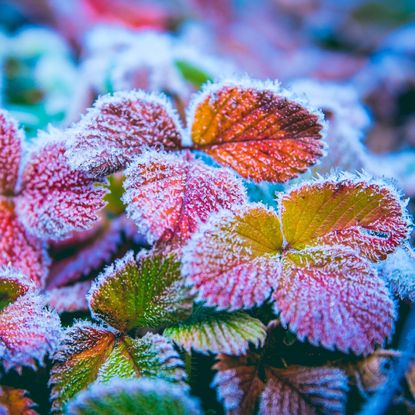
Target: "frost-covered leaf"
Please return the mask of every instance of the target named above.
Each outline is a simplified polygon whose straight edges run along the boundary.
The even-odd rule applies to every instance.
[[[281,322],[295,332],[299,339],[307,338],[312,344],[320,344],[329,349],[336,348],[345,352],[352,351],[357,354],[372,352],[376,345],[381,344],[392,332],[394,320],[396,316],[393,302],[385,285],[368,262],[361,258],[348,248],[332,247],[320,247],[297,252],[288,253],[284,256],[282,276],[274,286],[275,311],[280,313]]]
[[[380,274],[387,283],[398,296],[403,300],[408,298],[411,302],[415,302],[415,252],[410,246],[403,248],[399,248],[384,261],[379,264],[379,270]]]
[[[57,312],[60,313],[67,312],[88,311],[88,303],[86,298],[91,286],[91,281],[83,281],[69,286],[56,288],[49,290],[45,293],[49,306]]]
[[[156,328],[171,324],[184,318],[190,313],[192,302],[180,272],[180,264],[176,256],[172,254],[165,256],[161,254],[153,253],[142,254],[135,260],[133,252],[129,251],[123,259],[117,261],[103,272],[95,281],[88,296],[91,311],[93,316],[102,320],[121,331],[126,331],[138,327],[149,327]]]
[[[35,406],[34,402],[26,396],[27,392],[24,390],[11,387],[7,386],[0,386],[0,414],[9,415],[37,415],[37,412],[33,409]]]
[[[114,378],[120,377],[124,378],[143,377],[161,378],[167,381],[175,383],[184,383],[186,376],[183,363],[173,346],[167,339],[157,334],[148,333],[140,339],[133,339],[127,336],[122,337],[117,343],[113,349],[105,362],[99,370],[97,379],[101,382],[107,382]]]
[[[123,233],[125,229],[125,223],[127,219],[123,216],[109,220],[104,220],[97,224],[97,229],[90,235],[89,231],[85,231],[76,235],[66,244],[65,240],[59,241],[61,249],[65,249],[68,246],[73,249],[74,247],[79,248],[74,254],[70,256],[52,263],[48,276],[47,283],[47,288],[50,289],[64,286],[79,281],[82,277],[86,277],[110,262],[111,258],[115,255],[121,246]]]
[[[12,268],[2,266],[4,267],[0,267],[0,312],[11,303],[35,287],[32,281],[30,280],[23,274],[17,270]]]
[[[48,136],[38,137],[39,143],[38,148],[33,150],[24,168],[20,185],[21,190],[16,200],[16,208],[20,219],[31,232],[43,238],[58,239],[72,231],[86,229],[98,220],[97,213],[105,204],[103,197],[106,193],[105,189],[94,181],[88,174],[71,169],[65,156],[65,145],[60,130],[51,130]]]
[[[195,148],[204,151],[221,164],[231,167],[244,177],[257,181],[285,182],[305,171],[323,155],[322,130],[323,126],[320,114],[308,109],[304,103],[291,97],[286,91],[282,91],[277,84],[245,81],[228,81],[209,85],[197,96],[192,105],[188,122]]]
[[[45,299],[29,291],[7,305],[4,309],[0,311],[0,361],[6,369],[14,368],[18,370],[23,366],[35,366],[36,363],[43,364],[44,357],[49,353],[53,352],[59,342],[60,332],[60,320],[56,313],[49,311],[45,306]],[[3,287],[4,280],[2,279],[1,286]]]
[[[394,250],[408,235],[408,219],[397,195],[387,187],[360,179],[343,178],[336,181],[329,179],[303,184],[280,198],[280,220],[277,213],[258,204],[249,204],[234,211],[224,211],[212,216],[192,237],[184,250],[182,271],[198,300],[221,309],[247,308],[263,303],[272,291],[276,312],[280,312],[283,323],[288,324],[300,339],[309,339],[312,343],[357,353],[370,353],[377,344],[381,344],[391,333],[395,316],[394,307],[384,283],[377,275],[373,265],[368,260],[380,259]],[[361,228],[367,229],[363,234]]]
[[[17,122],[14,121],[6,111],[0,110],[0,194],[5,195],[11,195],[14,193],[15,187],[18,177],[20,163],[22,150],[23,133],[18,128]]]
[[[107,384],[103,385],[98,383],[93,385],[87,390],[81,393],[69,404],[65,413],[69,415],[158,415],[201,415],[202,413],[198,402],[189,396],[186,390],[179,386],[157,379],[135,379],[133,380],[114,380]]]
[[[65,404],[79,392],[95,381],[106,382],[114,378],[149,377],[157,377],[173,382],[183,383],[186,375],[183,368],[183,364],[170,342],[160,335],[148,333],[141,339],[133,339],[110,330],[85,322],[78,322],[72,327],[68,329],[59,349],[55,355],[50,380],[52,391],[51,396],[53,403],[52,407],[55,412],[61,411]]]
[[[176,154],[171,154],[149,151],[144,154],[131,165],[126,172],[126,180],[124,186],[126,190],[124,201],[127,205],[127,211],[142,233],[146,235],[149,242],[160,241],[174,247],[181,247],[197,229],[200,222],[205,222],[211,212],[216,212],[222,208],[231,208],[234,204],[246,202],[246,195],[241,181],[234,176],[230,171],[211,167],[194,158],[189,151]]]
[[[346,394],[348,389],[347,384],[347,378],[341,370],[333,368],[313,368],[297,366],[291,366],[284,369],[278,369],[270,368],[267,375],[269,379],[262,394],[259,409],[259,415],[270,415],[323,414],[332,415],[345,413]]]
[[[271,366],[263,350],[262,353],[251,353],[245,356],[235,357],[224,355],[219,355],[219,361],[214,368],[218,370],[213,383],[218,389],[218,396],[224,403],[226,414],[233,415],[253,415],[258,407],[258,415],[336,414],[342,414],[345,410],[347,387],[347,377],[341,369],[325,367],[317,367],[289,366],[285,368],[279,368]]]
[[[386,258],[387,254],[393,252],[401,242],[408,237],[409,229],[405,209],[400,197],[394,189],[383,182],[350,175],[346,175],[338,177],[323,179],[300,185],[281,197],[280,201],[281,209],[281,218],[284,235],[291,248],[298,249],[313,245],[346,245],[358,250],[361,254],[373,261]]]
[[[282,249],[283,239],[280,227],[280,222],[276,213],[260,204],[254,204],[235,209],[235,212],[223,211],[211,216],[207,223],[201,226],[199,231],[194,235],[184,250],[182,271],[197,298],[204,301],[209,305],[230,309],[249,308],[264,302],[271,292],[272,280],[278,278],[281,272],[281,266],[277,257]]]
[[[0,265],[9,266],[11,263],[14,268],[19,270],[26,275],[39,286],[42,285],[46,276],[49,259],[46,252],[46,248],[44,243],[36,237],[28,234],[25,228],[16,215],[13,201],[0,196]]]
[[[52,387],[51,391],[52,407],[53,411],[60,411],[64,403],[71,399],[80,391],[96,380],[100,368],[106,360],[113,349],[116,339],[115,333],[88,323],[80,322],[67,330],[59,348],[53,357],[54,363],[51,372],[50,384]]]
[[[201,307],[197,307],[190,318],[173,326],[169,327],[164,331],[164,335],[189,352],[193,349],[199,352],[206,353],[223,353],[231,355],[237,355],[245,353],[248,349],[249,345],[254,344],[257,348],[264,342],[266,335],[265,327],[261,321],[243,312],[217,312],[211,309]]]
[[[93,108],[73,127],[70,133],[73,140],[67,153],[71,164],[74,168],[86,171],[96,176],[102,176],[113,173],[122,169],[136,156],[140,154],[144,147],[176,149],[181,147],[181,126],[178,118],[168,101],[159,96],[146,94],[140,91],[130,91],[128,92],[118,92],[111,96],[103,96],[96,101]]]

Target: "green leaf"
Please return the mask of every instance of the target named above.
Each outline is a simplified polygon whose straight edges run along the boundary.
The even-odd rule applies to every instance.
[[[93,382],[105,383],[114,378],[157,377],[172,382],[184,383],[186,375],[183,368],[183,364],[173,346],[167,339],[159,335],[148,333],[140,339],[134,339],[86,322],[78,322],[72,327],[68,329],[59,349],[55,355],[51,372],[50,384],[52,388],[51,398],[53,402],[52,407],[53,412],[59,412],[70,399]]]
[[[246,352],[251,342],[258,347],[263,344],[266,336],[266,330],[261,321],[243,312],[217,312],[212,309],[203,307],[198,307],[189,319],[174,326],[168,328],[164,331],[164,335],[170,338],[176,343],[188,352],[192,349],[205,353],[209,352],[236,355]]]
[[[174,254],[167,256],[154,253],[148,253],[140,256],[137,263],[131,251],[122,259],[117,261],[103,272],[94,283],[88,295],[90,308],[93,316],[124,332],[139,327],[157,328],[169,325],[185,318],[190,314],[191,306],[191,300],[180,273],[180,264]]]
[[[213,78],[207,72],[186,60],[178,59],[174,62],[176,67],[183,77],[186,80],[196,87],[201,87],[205,83],[209,81],[213,81]]]
[[[105,385],[95,384],[89,389],[79,394],[77,398],[68,405],[65,414],[76,415],[157,415],[202,415],[198,402],[189,396],[184,389],[179,386],[170,384],[161,380],[143,379],[123,381],[119,380],[114,380],[110,383]]]

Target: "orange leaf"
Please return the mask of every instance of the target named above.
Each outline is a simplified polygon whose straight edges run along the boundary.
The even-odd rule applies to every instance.
[[[321,139],[323,126],[320,115],[306,108],[303,103],[288,96],[287,92],[281,91],[277,84],[247,81],[241,82],[231,81],[210,85],[194,101],[188,124],[191,129],[191,137],[195,148],[204,151],[221,164],[231,167],[244,177],[257,181],[285,182],[304,172],[322,156],[324,145]]]

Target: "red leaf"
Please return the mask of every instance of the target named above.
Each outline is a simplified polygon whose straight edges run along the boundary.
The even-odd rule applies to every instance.
[[[225,81],[208,86],[193,102],[188,123],[191,129],[191,137],[196,149],[204,151],[221,164],[231,167],[244,177],[257,181],[285,182],[305,171],[323,155],[322,130],[323,126],[320,114],[308,110],[301,101],[295,100],[273,83]]]
[[[228,170],[212,168],[196,159],[188,152],[175,155],[151,151],[145,153],[130,166],[126,172],[126,180],[124,184],[126,190],[124,201],[127,205],[127,211],[139,228],[139,232],[145,233],[150,242],[158,241],[162,243],[168,243],[173,247],[181,247],[206,219],[212,213],[224,208],[230,208],[235,204],[245,202],[246,196],[242,183]]]
[[[6,369],[14,368],[18,369],[22,366],[34,366],[36,361],[41,365],[45,356],[54,350],[58,343],[60,334],[60,321],[58,316],[45,308],[45,300],[38,295],[29,292],[19,297],[0,312],[0,359]]]
[[[382,343],[391,333],[395,316],[394,306],[384,282],[377,276],[375,270],[364,260],[351,250],[339,247],[320,247],[297,252],[289,253],[283,259],[283,275],[274,287],[275,309],[280,312],[280,319],[283,324],[288,324],[291,330],[301,339],[307,338],[312,344],[320,344],[329,349],[336,348],[347,353],[349,349],[358,354],[372,352],[375,346]]]
[[[168,101],[163,98],[153,95],[148,95],[140,91],[117,92],[112,96],[105,96],[97,100],[93,107],[71,131],[72,143],[67,154],[73,167],[90,173],[96,176],[104,176],[122,169],[136,156],[141,153],[144,147],[177,149],[181,147],[181,130],[180,121]]]
[[[70,286],[57,288],[47,291],[46,295],[48,304],[58,313],[68,312],[87,311],[88,307],[86,296],[91,286],[91,281],[83,281]]]
[[[106,192],[104,188],[96,184],[94,180],[88,174],[72,170],[69,166],[65,155],[65,145],[62,141],[57,140],[61,138],[61,132],[52,129],[49,136],[39,137],[40,143],[36,149],[32,152],[23,172],[21,183],[21,190],[19,195],[16,199],[16,208],[20,219],[31,232],[42,238],[59,239],[73,230],[79,230],[86,229],[98,220],[97,213],[105,204],[103,197]],[[52,134],[57,135],[55,139],[50,138]]]
[[[49,259],[46,253],[45,244],[36,237],[28,234],[25,228],[16,216],[14,209],[14,203],[9,199],[4,198],[0,196],[0,265],[11,265],[26,275],[39,286],[43,285],[49,263]]]
[[[21,159],[23,134],[22,131],[18,129],[18,124],[9,115],[6,111],[0,110],[0,194],[7,195],[12,195],[14,192],[19,170],[20,161]]]

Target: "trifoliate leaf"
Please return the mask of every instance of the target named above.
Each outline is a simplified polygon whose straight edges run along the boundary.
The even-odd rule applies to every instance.
[[[200,307],[195,309],[190,318],[178,324],[165,329],[164,334],[188,352],[192,349],[204,353],[223,353],[231,355],[237,355],[245,353],[248,349],[249,345],[254,344],[257,348],[262,344],[266,336],[265,326],[257,319],[243,312],[218,312],[204,307]]]
[[[131,91],[127,92],[118,92],[113,95],[103,96],[96,101],[93,108],[76,124],[70,132],[72,142],[67,153],[72,167],[91,173],[95,176],[100,177],[113,173],[122,169],[136,156],[140,154],[145,147],[173,149],[178,149],[181,145],[181,130],[180,121],[168,101],[161,96],[146,94],[141,91]]]
[[[279,256],[282,247],[283,239],[277,214],[260,204],[255,204],[236,209],[234,213],[230,211],[221,211],[216,215],[212,215],[207,223],[201,227],[199,232],[194,235],[184,250],[182,272],[186,276],[198,300],[206,301],[207,305],[214,305],[220,308],[236,309],[241,308],[248,308],[263,303],[271,293],[271,279],[279,276],[281,272],[281,264],[272,257]]]
[[[344,245],[352,247],[371,260],[385,259],[387,255],[395,250],[400,243],[408,237],[409,230],[404,205],[395,189],[383,182],[350,175],[344,175],[333,179],[329,178],[302,184],[281,197],[280,202],[283,231],[288,244],[295,249],[302,249],[307,246],[316,245]]]
[[[218,389],[218,396],[224,403],[226,414],[239,415],[255,415],[257,407],[259,415],[335,414],[344,413],[347,393],[347,378],[342,370],[336,368],[292,366],[281,368],[274,367],[267,362],[267,357],[263,353],[251,353],[245,356],[236,357],[224,355],[219,355],[219,361],[214,368],[218,370],[213,383]]]
[[[114,378],[149,377],[159,377],[171,382],[183,383],[186,376],[183,364],[173,346],[167,339],[159,335],[148,333],[140,339],[134,339],[95,325],[85,322],[80,322],[68,329],[59,349],[55,355],[50,380],[52,391],[51,396],[53,403],[52,407],[55,412],[60,412],[65,404],[94,381],[107,382]]]
[[[0,110],[0,194],[8,196],[14,194],[16,182],[17,182],[22,150],[23,132],[18,127],[17,122],[9,116],[7,112],[3,110]]]
[[[0,195],[0,265],[8,266],[11,264],[17,269],[27,276],[38,286],[42,286],[47,273],[47,268],[49,263],[49,259],[47,255],[45,243],[36,237],[28,233],[25,228],[16,215],[14,203],[12,200],[4,198]]]
[[[211,167],[194,158],[189,151],[176,154],[171,154],[149,151],[137,159],[126,171],[126,180],[124,184],[126,190],[124,201],[127,205],[127,211],[142,233],[146,235],[149,242],[167,243],[174,248],[182,246],[197,229],[200,223],[204,223],[210,214],[224,208],[230,208],[235,204],[246,202],[246,194],[242,183],[231,171]]]
[[[183,388],[158,379],[146,379],[126,380],[114,380],[107,384],[103,385],[98,383],[93,385],[87,390],[79,394],[67,407],[65,414],[76,415],[161,415],[201,415],[202,413],[198,403],[195,399],[191,398]]]
[[[184,318],[190,314],[192,301],[180,273],[180,264],[174,254],[166,255],[154,253],[141,254],[136,262],[132,250],[122,259],[117,261],[100,275],[94,283],[88,296],[91,311],[93,316],[102,320],[119,330],[124,332],[136,327],[150,327],[157,328],[171,324]]]
[[[66,147],[61,132],[57,130],[52,130],[46,135],[38,138],[38,147],[33,150],[24,168],[20,185],[21,190],[16,200],[16,209],[20,219],[32,233],[44,239],[59,239],[74,230],[85,230],[98,220],[97,213],[106,204],[103,200],[106,190],[97,184],[91,176],[83,172],[77,171],[71,169],[65,156]]]
[[[34,402],[26,396],[27,392],[24,390],[10,387],[6,386],[0,386],[0,414],[9,415],[37,415],[37,412],[33,409],[35,406]]]
[[[13,368],[20,370],[22,366],[29,366],[34,367],[37,363],[42,365],[45,356],[54,351],[59,341],[60,333],[60,323],[58,315],[45,308],[45,299],[33,291],[33,286],[14,270],[7,271],[3,268],[0,277],[0,298],[3,307],[0,311],[0,362],[6,370]]]
[[[384,283],[377,275],[373,266],[367,261],[382,259],[408,237],[409,222],[399,196],[387,186],[360,178],[342,177],[335,181],[331,178],[300,185],[285,196],[280,197],[280,214],[256,204],[246,205],[233,211],[223,211],[211,216],[192,237],[184,250],[182,271],[198,300],[221,309],[247,308],[263,303],[272,291],[276,312],[281,312],[281,320],[293,330],[300,339],[308,338],[312,343],[342,350],[368,354],[391,334],[395,312]]]
[[[226,81],[208,85],[200,94],[196,96],[189,113],[188,123],[192,140],[196,149],[204,151],[221,164],[231,167],[244,177],[257,181],[285,182],[305,171],[323,155],[322,128],[323,130],[322,118],[319,113],[307,109],[303,102],[296,100],[285,91],[281,90],[277,84],[248,81]]]

